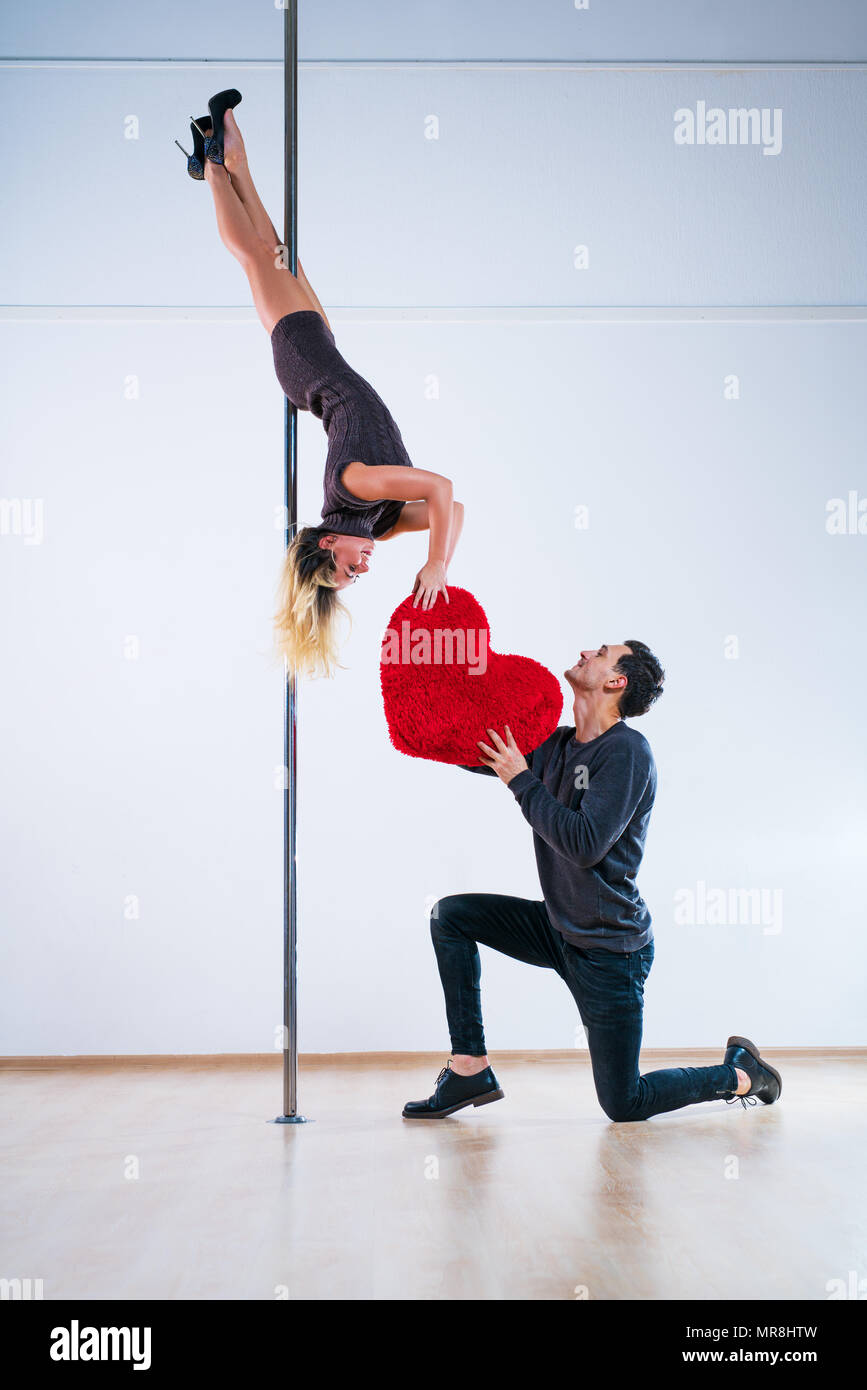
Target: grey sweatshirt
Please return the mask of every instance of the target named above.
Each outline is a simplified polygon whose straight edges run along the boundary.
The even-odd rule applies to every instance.
[[[600,947],[619,952],[637,951],[652,939],[651,916],[635,884],[657,785],[656,766],[647,739],[622,720],[594,739],[583,743],[576,741],[574,727],[560,727],[526,758],[529,767],[507,783],[532,829],[539,879],[550,922],[570,942],[585,949]],[[465,769],[495,777],[491,768],[480,766]]]

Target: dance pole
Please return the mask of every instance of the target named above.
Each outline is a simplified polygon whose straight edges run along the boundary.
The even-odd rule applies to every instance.
[[[295,672],[287,667],[284,712],[284,893],[283,952],[283,1113],[275,1118],[275,1123],[306,1123],[305,1117],[297,1113],[297,866],[296,843],[297,817],[297,690]],[[284,0],[284,239],[291,273],[297,276],[297,154],[298,0]],[[287,548],[297,529],[297,410],[286,398],[284,405],[284,485],[287,525],[285,540]]]

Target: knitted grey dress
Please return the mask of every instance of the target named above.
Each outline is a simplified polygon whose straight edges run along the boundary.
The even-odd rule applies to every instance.
[[[398,428],[388,408],[370,384],[349,366],[335,345],[334,336],[317,310],[299,310],[286,315],[275,324],[271,337],[276,374],[286,397],[300,410],[308,410],[322,420],[328,439],[321,523],[337,533],[370,538],[381,536],[393,526],[406,502],[395,500],[366,501],[353,495],[341,483],[340,474],[348,463],[359,460],[368,466],[395,465],[412,467]]]

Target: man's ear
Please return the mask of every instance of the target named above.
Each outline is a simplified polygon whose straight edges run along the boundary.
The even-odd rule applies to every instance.
[[[622,690],[628,683],[628,678],[623,674],[618,674],[613,676],[605,683],[606,689],[617,690]]]

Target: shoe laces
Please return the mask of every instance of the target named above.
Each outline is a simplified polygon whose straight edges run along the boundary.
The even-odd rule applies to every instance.
[[[738,1095],[726,1100],[726,1104],[730,1105],[740,1101],[743,1107],[754,1106],[758,1103],[757,1098],[748,1094]]]
[[[437,1089],[444,1079],[449,1073],[451,1060],[450,1058],[445,1067],[444,1066],[437,1078],[436,1085]]]

